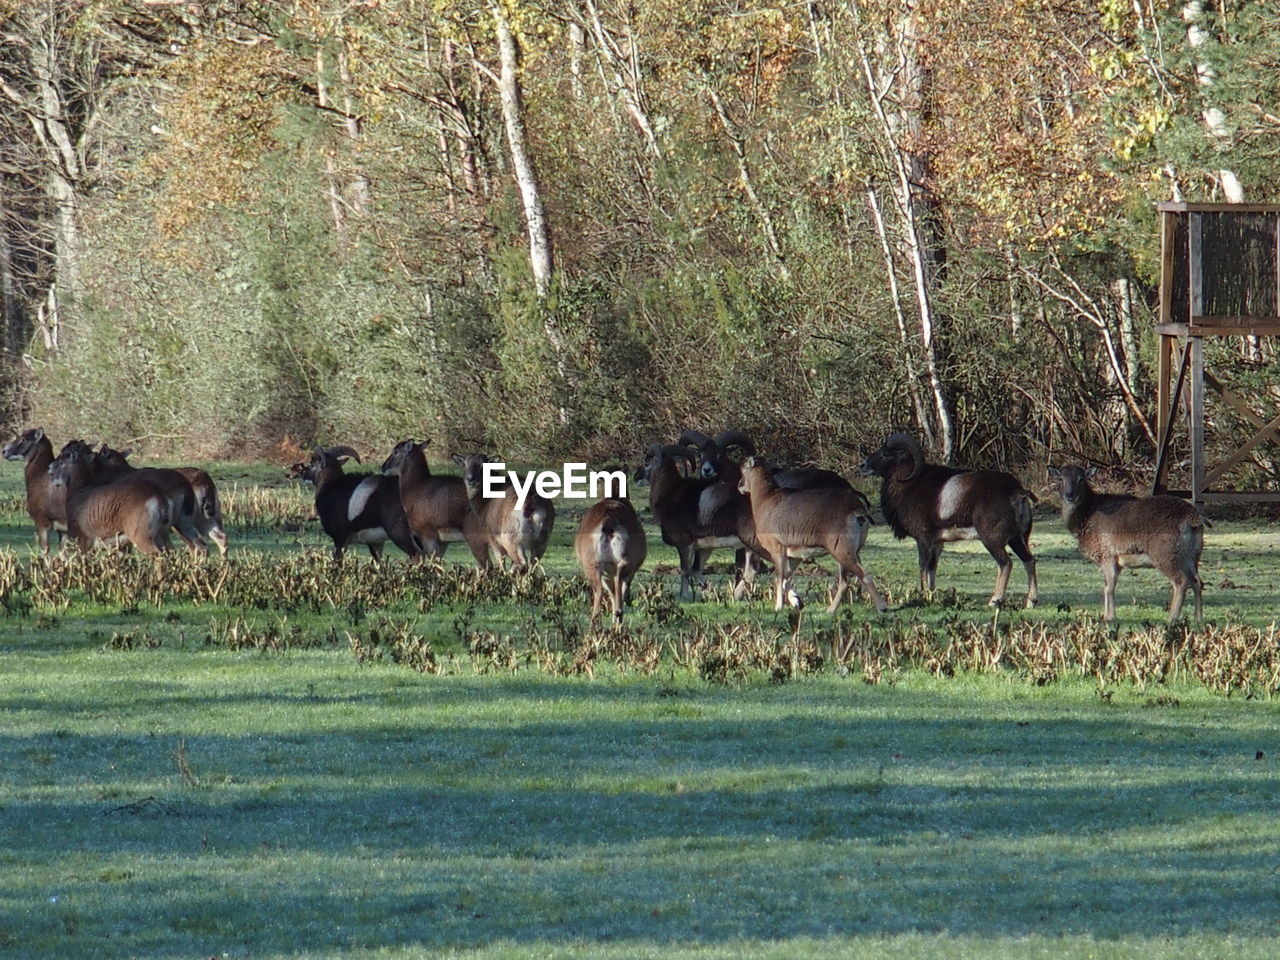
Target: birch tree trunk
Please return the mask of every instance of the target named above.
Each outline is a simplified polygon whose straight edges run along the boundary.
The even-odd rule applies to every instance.
[[[605,72],[615,96],[619,99],[644,139],[648,151],[656,158],[662,159],[662,151],[646,108],[644,92],[640,85],[638,71],[631,68],[635,58],[628,58],[618,47],[604,26],[595,0],[585,0],[585,8],[591,32],[595,42],[602,72]]]
[[[747,157],[746,147],[740,130],[730,117],[720,95],[708,84],[707,95],[725,132],[737,162],[740,183],[751,207],[760,223],[766,242],[766,247],[782,279],[790,280],[790,272],[786,264],[781,243],[774,219],[757,192],[751,167]]]
[[[519,76],[519,44],[513,33],[503,0],[491,0],[490,8],[494,23],[500,61],[500,72],[498,78],[499,97],[514,173],[521,196],[528,236],[530,265],[535,288],[540,299],[549,292],[554,266],[554,260],[551,233],[544,210],[537,174],[529,151]],[[558,337],[553,337],[553,346],[560,348]]]
[[[1196,63],[1197,80],[1204,97],[1204,107],[1202,115],[1210,136],[1218,148],[1225,151],[1231,147],[1235,136],[1227,123],[1225,113],[1212,102],[1212,89],[1216,83],[1217,75],[1212,65],[1204,61]],[[1194,53],[1202,50],[1210,37],[1204,27],[1205,12],[1203,0],[1187,0],[1182,9],[1182,19],[1187,25],[1188,44]],[[1235,172],[1227,168],[1217,170],[1217,176],[1226,200],[1232,203],[1244,202],[1244,190]]]
[[[81,239],[79,208],[79,186],[84,174],[84,167],[77,136],[71,125],[75,113],[64,103],[62,87],[68,82],[63,69],[64,25],[56,7],[42,13],[32,12],[28,21],[28,52],[34,94],[24,106],[45,159],[45,190],[53,205],[52,229],[55,268],[47,302],[53,315],[47,321],[56,329],[64,330],[77,296]]]
[[[914,355],[915,348],[911,341],[903,308],[897,276],[895,260],[878,195],[874,187],[868,186],[866,193],[868,205],[873,217],[885,264],[886,274],[903,352],[907,377],[908,391],[917,421],[921,424],[926,444],[932,446],[935,441],[920,383]]]
[[[325,191],[335,232],[340,237],[345,234],[345,211],[339,183],[336,159],[331,151],[326,149],[324,158],[325,178]],[[327,73],[327,67],[323,45],[318,45],[315,54],[316,63],[317,103],[323,109],[329,109],[331,101]]]
[[[928,95],[928,73],[918,59],[914,10],[909,6],[901,20],[890,26],[884,45],[893,53],[890,69],[876,69],[864,35],[860,6],[856,5],[855,44],[885,157],[891,172],[891,186],[901,224],[901,241],[908,257],[935,422],[937,448],[944,461],[955,457],[954,408],[942,374],[943,354],[938,315],[934,307],[935,291],[945,275],[946,253],[941,238],[936,199],[928,187],[928,156],[918,146]]]
[[[349,41],[342,39],[338,48],[337,57],[338,74],[342,87],[344,113],[343,128],[353,149],[357,148],[363,138],[362,123],[352,91],[353,81],[349,64]],[[368,212],[371,200],[371,186],[369,178],[362,165],[358,164],[352,177],[349,192],[351,210],[356,217],[364,217]]]

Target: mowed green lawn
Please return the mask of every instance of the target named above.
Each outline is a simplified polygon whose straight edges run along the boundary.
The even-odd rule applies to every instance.
[[[60,611],[28,610],[0,618],[0,958],[93,957],[1262,957],[1276,957],[1280,914],[1280,726],[1274,702],[1223,697],[1190,685],[1099,686],[1073,678],[1041,685],[1011,672],[938,678],[910,669],[873,686],[829,667],[783,685],[754,674],[724,686],[667,663],[650,675],[602,666],[592,678],[559,678],[523,665],[517,672],[480,672],[458,637],[454,611],[390,608],[439,647],[443,675],[425,675],[388,663],[359,664],[343,644],[279,652],[235,651],[203,642],[211,618],[270,621],[273,612],[181,604],[106,606],[79,599]],[[896,605],[880,618],[864,602],[843,616],[851,623],[985,621],[995,564],[975,545],[948,547],[938,574],[948,602],[924,608],[913,601],[914,549],[875,527],[863,560]],[[1277,529],[1262,521],[1215,523],[1203,566],[1208,620],[1265,627],[1275,619]],[[307,494],[259,489],[271,470],[224,468],[234,552],[283,556],[324,544],[314,524],[299,524]],[[1034,536],[1041,563],[1041,608],[999,614],[1065,628],[1098,614],[1101,582],[1047,512]],[[1123,631],[1161,620],[1169,586],[1153,570],[1124,574],[1118,599]],[[745,608],[725,602],[722,575],[694,615],[714,624],[748,620],[791,628],[759,599]],[[4,466],[0,543],[26,557],[32,537],[16,498],[17,466]],[[518,631],[526,613],[503,606],[466,608],[472,626]],[[302,633],[357,629],[359,611],[293,616]],[[558,578],[573,569],[566,515],[547,565]],[[117,651],[110,636],[145,629],[159,646]],[[650,570],[671,567],[675,553],[653,538]],[[814,602],[798,630],[819,630],[830,621]],[[644,577],[675,590],[672,573]],[[805,589],[818,600],[823,582],[811,577]],[[1019,566],[1011,590],[1026,589]]]

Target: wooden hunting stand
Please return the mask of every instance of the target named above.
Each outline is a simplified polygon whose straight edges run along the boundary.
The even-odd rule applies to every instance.
[[[1198,502],[1278,502],[1280,491],[1223,491],[1215,488],[1232,468],[1243,462],[1263,440],[1280,441],[1280,417],[1266,421],[1204,368],[1203,339],[1207,337],[1242,336],[1280,336],[1280,204],[1161,203],[1161,267],[1158,322],[1157,419],[1158,448],[1153,492],[1171,492]],[[1205,456],[1205,390],[1206,384],[1230,408],[1256,428],[1248,441],[1215,467],[1208,467]],[[1170,444],[1177,409],[1185,387],[1190,447],[1190,490],[1166,491]],[[1174,377],[1174,359],[1180,357]]]

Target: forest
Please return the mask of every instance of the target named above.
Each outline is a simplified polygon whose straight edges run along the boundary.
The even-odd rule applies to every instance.
[[[204,458],[288,458],[315,442],[385,449],[402,436],[430,437],[434,455],[483,446],[512,459],[625,459],[687,427],[750,429],[769,453],[846,466],[891,430],[910,430],[943,460],[1026,470],[1065,456],[1144,472],[1153,458],[1159,201],[1271,201],[1280,171],[1280,7],[1246,0],[838,0],[773,4],[754,0],[207,0],[0,0],[0,277],[3,283],[3,410],[6,422]],[[1216,370],[1262,408],[1280,377],[1267,339],[1221,338],[1208,346]],[[1239,410],[1213,410],[1211,445],[1254,430]],[[1277,467],[1262,454],[1236,471],[1235,482],[1264,483]]]

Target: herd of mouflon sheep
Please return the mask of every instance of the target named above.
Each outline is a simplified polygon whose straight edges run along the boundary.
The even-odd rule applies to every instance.
[[[771,466],[741,430],[726,430],[712,437],[689,429],[675,443],[650,445],[632,479],[649,488],[649,503],[664,542],[678,550],[681,600],[690,600],[713,548],[735,549],[734,594],[739,600],[753,582],[758,561],[769,561],[775,571],[775,609],[802,603],[791,581],[798,562],[827,553],[838,566],[829,612],[839,607],[852,578],[881,612],[886,602],[858,558],[872,522],[872,504],[846,478],[828,469]],[[465,541],[481,568],[510,559],[515,567],[535,563],[546,549],[556,513],[552,498],[495,469],[499,462],[482,454],[454,457],[462,476],[431,474],[425,455],[426,442],[399,442],[376,474],[346,474],[344,463],[361,459],[350,446],[321,447],[289,473],[315,486],[315,510],[338,558],[350,544],[365,544],[376,560],[389,540],[411,557],[441,557],[450,542]],[[228,546],[217,489],[206,471],[194,467],[140,468],[128,462],[129,451],[72,440],[56,455],[43,429],[28,429],[2,447],[5,459],[25,462],[26,501],[41,551],[48,552],[50,530],[86,549],[98,543],[129,544],[150,555],[168,548],[170,531],[200,553],[212,541],[224,557]],[[940,554],[947,541],[979,540],[998,564],[991,604],[1003,602],[1016,554],[1027,574],[1026,606],[1038,601],[1036,561],[1028,546],[1036,497],[1010,473],[930,464],[915,437],[896,432],[864,460],[861,472],[881,478],[880,507],[895,537],[916,540],[922,590],[932,593]],[[1190,503],[1172,496],[1136,497],[1093,490],[1093,468],[1066,466],[1048,470],[1061,498],[1063,519],[1083,554],[1102,568],[1104,618],[1115,620],[1115,586],[1122,567],[1155,566],[1172,582],[1169,622],[1178,621],[1188,587],[1194,592],[1196,618],[1202,618],[1200,563],[1206,521]],[[631,581],[645,560],[648,542],[641,521],[625,493],[625,474],[620,484],[588,508],[575,535],[575,550],[592,592],[592,618],[608,601],[615,622],[620,622]]]

